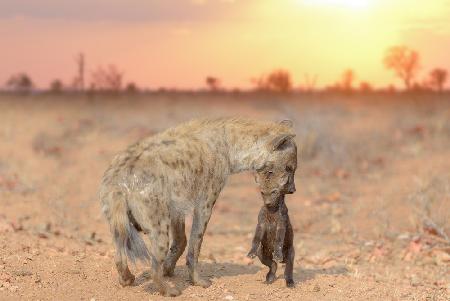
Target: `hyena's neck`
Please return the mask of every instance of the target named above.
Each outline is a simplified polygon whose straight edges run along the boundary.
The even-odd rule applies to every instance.
[[[230,173],[234,174],[245,171],[252,171],[261,168],[266,160],[267,155],[266,144],[265,140],[255,135],[251,135],[232,133],[230,133],[222,138],[227,140],[225,145],[228,145],[227,153]]]
[[[259,169],[263,166],[265,152],[260,148],[262,147],[256,147],[244,148],[232,148],[229,153],[230,171],[232,174],[237,173],[245,171],[251,171]]]

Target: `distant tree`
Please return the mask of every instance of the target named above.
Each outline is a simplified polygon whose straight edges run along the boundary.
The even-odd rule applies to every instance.
[[[424,81],[422,82],[413,82],[411,85],[410,90],[414,92],[419,92],[432,91],[432,90],[428,81]]]
[[[50,87],[49,88],[50,92],[55,93],[60,93],[63,89],[63,84],[61,80],[57,79],[55,79],[50,83]]]
[[[359,88],[360,91],[365,93],[374,91],[372,86],[369,82],[364,81],[360,83]]]
[[[81,91],[83,91],[85,87],[85,57],[83,53],[79,53],[75,58],[75,61],[77,65],[77,74],[75,78],[74,79],[73,85],[74,89]]]
[[[14,75],[13,75],[7,80],[6,85],[9,88],[15,91],[20,92],[30,92],[34,85],[30,77],[25,73],[19,73]]]
[[[384,64],[387,69],[393,70],[398,77],[403,81],[405,86],[407,90],[411,89],[413,81],[419,69],[420,65],[420,58],[419,53],[415,51],[408,48],[404,46],[396,46],[390,48],[386,53],[384,59]]]
[[[391,93],[392,93],[392,94],[397,92],[397,89],[395,85],[390,84],[390,86],[389,84],[386,88],[386,92]]]
[[[128,93],[132,94],[138,92],[139,88],[137,86],[134,82],[131,82],[127,84],[125,88],[125,92]]]
[[[354,71],[350,69],[348,69],[344,71],[342,75],[341,80],[340,86],[342,90],[347,91],[352,91],[353,87],[353,83],[356,77]]]
[[[118,92],[122,89],[123,72],[119,71],[115,65],[110,64],[105,68],[100,66],[96,70],[92,72],[92,78],[91,89],[94,90],[113,92]]]
[[[317,75],[310,76],[309,74],[305,74],[304,77],[304,89],[308,92],[314,91],[316,87],[318,77],[317,76]]]
[[[285,70],[279,69],[272,72],[265,77],[264,76],[260,78],[253,81],[257,88],[257,89],[265,91],[270,91],[284,93],[290,92],[292,89],[292,83],[291,76],[289,72]]]
[[[429,76],[429,82],[430,88],[434,89],[440,92],[443,91],[446,82],[448,77],[448,71],[444,69],[440,68],[436,68],[432,70],[431,69]]]
[[[211,76],[207,76],[205,80],[205,82],[207,86],[210,91],[218,91],[220,87],[220,80],[216,77]]]

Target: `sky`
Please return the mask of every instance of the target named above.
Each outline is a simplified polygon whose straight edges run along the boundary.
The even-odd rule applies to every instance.
[[[50,0],[0,0],[0,85],[4,84],[12,73],[27,72],[39,88],[46,88],[53,79],[60,78],[67,84],[72,82],[76,72],[75,55],[80,52],[85,53],[88,82],[93,69],[113,63],[123,71],[125,82],[135,82],[139,87],[194,89],[203,87],[207,76],[217,76],[225,87],[250,88],[253,80],[275,69],[286,69],[291,73],[295,86],[303,86],[307,78],[317,77],[318,88],[329,85],[337,81],[345,69],[353,69],[359,81],[367,81],[380,88],[392,83],[400,88],[401,82],[383,66],[383,55],[390,46],[405,45],[418,51],[421,56],[421,68],[418,81],[423,81],[430,69],[437,67],[450,68],[450,0],[182,0],[82,0],[72,1]]]

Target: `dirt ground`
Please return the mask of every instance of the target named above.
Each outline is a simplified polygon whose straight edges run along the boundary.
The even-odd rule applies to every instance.
[[[272,286],[263,283],[267,269],[256,260],[246,258],[262,201],[251,173],[232,176],[220,196],[205,236],[201,254],[201,274],[212,279],[213,285],[206,289],[189,286],[184,254],[175,271],[174,283],[183,290],[180,300],[450,300],[450,122],[450,96],[356,96],[242,96],[187,95],[179,94],[88,98],[61,96],[0,96],[0,300],[163,300],[146,274],[148,267],[139,265],[131,268],[138,277],[135,286],[123,288],[119,285],[113,260],[114,252],[107,224],[101,214],[97,192],[101,176],[114,154],[138,139],[194,117],[235,115],[270,120],[292,119],[296,126],[300,164],[296,177],[297,193],[286,197],[294,230],[296,255],[294,275],[296,287],[288,290],[282,278],[283,267],[279,267],[279,278]]]

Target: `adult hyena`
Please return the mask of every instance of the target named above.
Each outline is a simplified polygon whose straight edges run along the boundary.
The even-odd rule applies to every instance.
[[[187,263],[192,284],[206,287],[210,285],[210,281],[199,277],[197,269],[198,258],[203,237],[213,206],[229,175],[243,171],[250,170],[275,172],[280,186],[287,193],[295,191],[293,163],[297,162],[296,146],[293,140],[294,134],[291,122],[272,123],[239,119],[224,118],[209,120],[195,120],[167,130],[154,136],[143,139],[115,157],[103,177],[100,192],[103,212],[109,222],[116,249],[115,261],[120,281],[123,286],[133,284],[134,278],[127,265],[127,257],[132,261],[140,260],[152,262],[152,278],[163,295],[175,296],[180,294],[179,290],[171,286],[163,279],[164,275],[172,275],[177,261],[186,247],[185,226],[185,215],[193,209],[193,221],[187,257]],[[148,251],[138,231],[142,231],[148,235],[151,242],[151,251]],[[169,231],[171,232],[173,241],[169,250]]]

